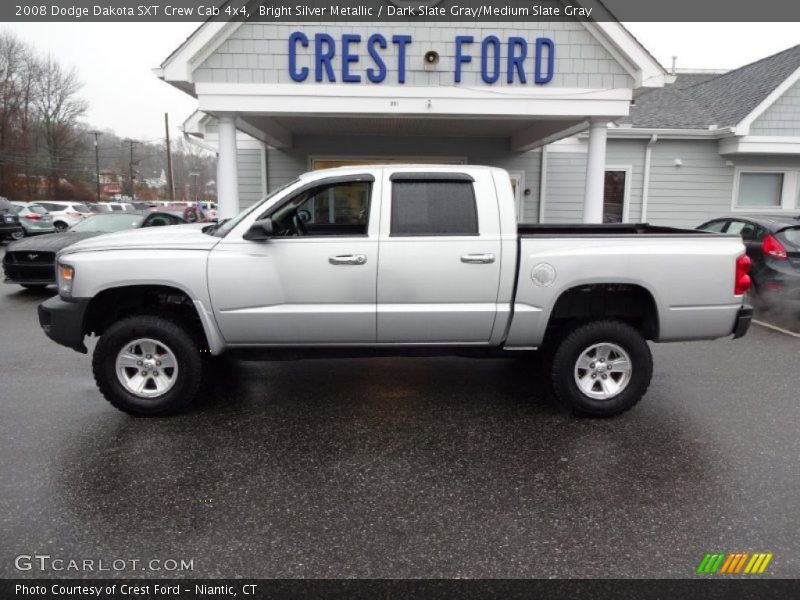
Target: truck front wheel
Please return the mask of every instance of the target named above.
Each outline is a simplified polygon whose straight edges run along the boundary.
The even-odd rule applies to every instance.
[[[641,333],[625,322],[613,320],[601,320],[579,326],[563,337],[553,356],[551,374],[554,392],[559,402],[576,415],[591,417],[609,417],[617,415],[633,407],[645,394],[652,376],[652,356],[647,342]]]
[[[113,406],[125,412],[139,416],[158,415],[176,412],[188,406],[198,393],[202,379],[203,367],[199,345],[185,329],[177,323],[161,317],[146,315],[127,317],[110,326],[100,338],[94,350],[92,363],[95,380],[102,394]]]

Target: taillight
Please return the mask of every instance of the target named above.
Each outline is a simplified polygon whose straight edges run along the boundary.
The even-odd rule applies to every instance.
[[[24,218],[31,220],[37,221],[42,219],[42,216],[38,214],[32,213],[24,216],[26,217]]]
[[[738,257],[736,263],[734,290],[734,294],[738,296],[742,295],[748,291],[751,285],[751,279],[748,274],[752,264],[750,259],[746,254]]]
[[[787,260],[787,254],[786,250],[780,242],[772,235],[768,234],[764,239],[762,245],[762,253],[778,260]]]

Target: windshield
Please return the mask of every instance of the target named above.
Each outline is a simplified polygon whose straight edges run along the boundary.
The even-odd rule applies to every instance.
[[[28,205],[27,207],[30,212],[32,213],[44,215],[48,214],[48,212],[44,207],[37,205]]]
[[[287,188],[297,183],[300,179],[296,179],[275,190],[267,196],[252,206],[244,210],[234,217],[220,221],[217,225],[204,229],[205,232],[216,237],[224,237],[244,219],[249,215],[261,208],[264,204]]]
[[[90,216],[72,227],[69,231],[78,232],[97,232],[110,233],[139,227],[144,218],[144,215],[132,214],[119,214],[107,213]]]

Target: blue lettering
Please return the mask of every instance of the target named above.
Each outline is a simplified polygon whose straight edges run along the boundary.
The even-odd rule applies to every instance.
[[[335,43],[333,39],[329,34],[315,34],[315,80],[320,83],[323,79],[323,67],[329,82],[335,82],[336,80],[333,68],[331,61],[335,54]],[[323,52],[322,48],[323,44],[327,45],[327,49]]]
[[[484,82],[492,84],[496,82],[499,78],[500,72],[500,40],[495,36],[491,35],[486,37],[482,42],[481,49],[481,75]],[[493,71],[490,75],[488,68],[489,56],[489,47],[493,46]]]
[[[469,44],[473,43],[473,36],[456,36],[455,40],[456,46],[456,54],[455,61],[456,59],[455,72],[455,82],[457,83],[461,82],[461,67],[462,63],[468,63],[472,61],[472,57],[469,55],[464,55],[462,49],[462,44]]]
[[[534,83],[539,84],[545,84],[551,81],[554,75],[555,47],[553,40],[546,38],[537,38],[536,42]],[[547,48],[547,73],[543,75],[541,69],[542,65],[543,53],[543,48]]]
[[[527,55],[527,43],[525,39],[520,37],[510,37],[508,41],[507,76],[507,83],[510,84],[514,83],[515,73],[519,78],[520,83],[526,84],[526,78],[524,66],[524,61]],[[516,52],[517,48],[521,51],[518,55]]]
[[[375,46],[376,44],[382,49],[386,49],[387,43],[385,37],[380,34],[374,34],[368,38],[367,46],[369,54],[377,67],[377,71],[371,67],[366,70],[368,79],[373,83],[381,83],[385,79],[387,71],[385,63],[379,53]]]
[[[308,77],[309,71],[308,67],[302,67],[298,72],[297,65],[296,46],[298,42],[304,47],[308,47],[309,41],[306,35],[301,32],[293,32],[289,38],[289,70],[292,80],[299,82],[303,81]]]
[[[398,83],[405,83],[406,53],[406,45],[410,44],[412,40],[411,35],[394,35],[392,38],[392,42],[398,45]]]
[[[350,53],[350,43],[359,43],[361,40],[361,36],[357,34],[346,34],[342,36],[342,81],[346,83],[361,83],[361,75],[355,75],[350,73],[350,64],[359,62],[359,55]]]

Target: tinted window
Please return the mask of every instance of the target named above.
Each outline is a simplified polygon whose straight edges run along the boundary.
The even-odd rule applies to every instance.
[[[391,235],[478,235],[477,211],[472,182],[466,181],[394,181],[392,187]]]
[[[701,226],[700,229],[705,231],[714,232],[722,232],[728,222],[725,220],[717,220]]]
[[[780,236],[788,242],[796,246],[800,246],[800,228],[794,228],[790,229],[787,229],[780,232]]]
[[[743,240],[748,241],[754,239],[755,235],[755,227],[752,223],[733,220],[728,227],[727,233],[732,234],[738,234],[742,236]]]
[[[87,213],[88,214],[92,212],[90,210],[87,206],[83,204],[73,204],[71,208],[77,212],[83,213]]]

